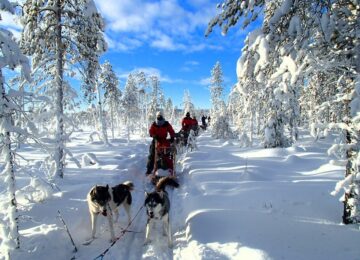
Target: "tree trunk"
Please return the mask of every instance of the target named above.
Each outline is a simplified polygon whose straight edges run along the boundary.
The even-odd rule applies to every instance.
[[[249,137],[251,144],[253,143],[253,139],[254,125],[254,117],[255,111],[251,110],[250,113],[250,139]]]
[[[61,10],[61,0],[57,0],[57,23],[56,32],[57,36],[56,41],[56,57],[57,61],[56,72],[56,85],[57,89],[56,98],[56,132],[55,151],[54,156],[56,167],[56,176],[63,178],[64,176],[64,118],[63,95],[64,97],[63,88],[63,60],[64,48],[62,43],[62,39]]]
[[[18,229],[18,214],[17,203],[15,195],[15,178],[14,161],[14,157],[11,148],[11,132],[5,127],[13,125],[13,124],[10,112],[7,109],[6,101],[7,99],[4,86],[2,72],[0,69],[1,96],[3,103],[1,109],[1,113],[0,120],[5,120],[3,131],[0,135],[3,135],[3,147],[1,152],[4,156],[5,164],[5,168],[4,173],[10,177],[10,181],[8,182],[8,186],[7,190],[9,194],[9,200],[10,200],[8,213],[10,221],[9,223],[10,233],[8,237],[13,240],[14,240],[16,245],[15,248],[20,248],[20,241]]]
[[[114,139],[114,126],[115,128],[114,124],[115,126],[114,121],[114,108],[112,104],[110,108],[111,118],[111,127],[112,135],[112,139]]]
[[[351,148],[346,151],[347,164],[346,165],[345,178],[350,175],[354,176],[352,183],[350,185],[349,190],[345,192],[344,199],[343,217],[342,215],[343,223],[345,224],[360,223],[360,215],[359,211],[360,201],[360,194],[358,194],[360,186],[360,182],[356,179],[356,175],[359,174],[356,164],[356,159],[358,155],[358,151]],[[358,136],[354,136],[346,129],[346,143],[350,145],[356,143],[357,150],[359,146]],[[355,129],[357,128],[351,125],[349,104],[346,102],[346,114],[348,115],[348,119],[345,123],[347,124],[349,129]]]

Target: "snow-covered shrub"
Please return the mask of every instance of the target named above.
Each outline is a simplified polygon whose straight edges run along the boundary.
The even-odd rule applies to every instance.
[[[20,198],[22,197],[30,202],[42,202],[53,195],[53,190],[49,184],[38,178],[34,177],[30,179],[30,184],[21,189],[22,190],[17,191],[16,195]]]
[[[240,142],[239,145],[242,147],[249,147],[253,144],[252,143],[250,139],[246,133],[241,133],[238,138]]]

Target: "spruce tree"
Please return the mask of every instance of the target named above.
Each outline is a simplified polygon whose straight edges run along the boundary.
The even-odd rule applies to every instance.
[[[119,105],[121,102],[121,96],[122,94],[119,88],[119,80],[114,71],[109,61],[107,61],[102,65],[102,69],[99,77],[100,81],[100,83],[105,92],[104,93],[104,102],[108,107],[110,111],[110,119],[112,135],[112,139],[114,137],[115,117],[118,113],[118,109]]]

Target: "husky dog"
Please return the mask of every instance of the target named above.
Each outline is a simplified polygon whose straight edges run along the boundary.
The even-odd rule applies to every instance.
[[[117,222],[119,216],[118,207],[122,204],[128,216],[128,223],[131,219],[130,212],[130,206],[132,202],[132,197],[130,191],[132,191],[134,186],[132,182],[128,181],[110,188],[109,185],[103,186],[94,186],[87,195],[87,199],[91,220],[92,235],[92,239],[95,239],[97,217],[100,213],[108,218],[110,230],[111,240],[114,241],[115,237],[113,225],[113,211],[115,215],[115,222]]]
[[[147,219],[146,231],[145,240],[145,244],[148,244],[150,241],[150,231],[154,224],[155,220],[161,220],[163,223],[163,234],[168,237],[168,244],[170,248],[172,245],[172,240],[169,220],[170,202],[168,194],[165,190],[166,185],[177,187],[180,185],[173,178],[169,177],[163,177],[157,182],[156,186],[155,191],[145,194],[145,202],[144,204],[146,208],[148,218]]]

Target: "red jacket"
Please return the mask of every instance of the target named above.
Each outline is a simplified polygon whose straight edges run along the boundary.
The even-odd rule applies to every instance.
[[[172,140],[175,136],[175,133],[172,127],[168,121],[165,121],[164,125],[158,126],[154,121],[149,130],[149,135],[152,137],[156,138],[160,145],[166,146],[170,146],[170,145],[169,141],[166,140],[168,132]]]
[[[186,131],[184,132],[189,132],[192,128],[193,123],[193,119],[190,117],[184,117],[182,120],[181,124],[182,126],[182,130]]]

